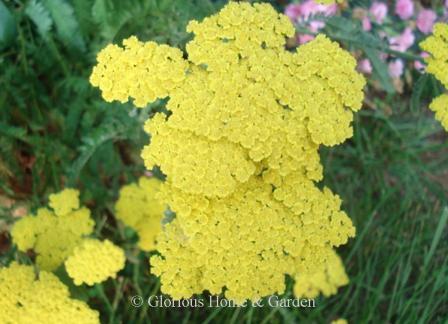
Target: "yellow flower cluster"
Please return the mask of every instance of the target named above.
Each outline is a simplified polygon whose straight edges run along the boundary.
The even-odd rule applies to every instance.
[[[311,181],[303,179],[281,185],[272,194],[272,186],[260,177],[251,177],[248,181],[237,188],[234,193],[224,199],[218,198],[209,198],[187,194],[167,183],[163,189],[162,194],[176,212],[176,219],[166,226],[159,239],[157,248],[162,255],[151,257],[152,272],[162,277],[162,290],[176,299],[188,297],[192,294],[207,290],[214,294],[219,294],[224,286],[227,298],[240,302],[246,299],[256,300],[267,295],[284,292],[285,286],[285,273],[296,278],[296,292],[299,296],[314,297],[319,290],[325,294],[334,293],[336,287],[346,284],[347,280],[341,265],[331,248],[346,243],[348,237],[353,236],[355,231],[348,217],[339,210],[340,200],[327,189],[322,192],[313,185]],[[304,280],[308,282],[305,290],[299,290],[304,288]],[[303,197],[299,201],[296,197]]]
[[[76,300],[70,298],[68,288],[53,274],[42,270],[36,277],[33,267],[13,263],[9,267],[0,269],[0,323],[9,324],[57,324],[61,323],[76,324],[95,324],[100,322],[98,312],[91,309],[83,302]]]
[[[445,130],[448,131],[448,94],[445,93],[434,99],[429,106],[431,110],[435,111],[435,118],[440,121]]]
[[[294,28],[287,17],[277,13],[270,5],[229,2],[219,13],[200,22],[191,21],[186,29],[195,35],[187,45],[188,59],[180,62],[181,54],[174,58],[163,44],[157,47],[166,52],[161,58],[171,57],[172,66],[164,77],[172,81],[171,89],[152,80],[161,73],[160,66],[147,59],[146,44],[133,39],[124,43],[124,50],[111,45],[101,51],[90,81],[104,92],[119,88],[118,94],[108,94],[106,98],[124,99],[128,96],[145,103],[151,98],[169,96],[167,107],[169,115],[158,113],[144,127],[151,135],[151,143],[143,149],[142,155],[148,168],[158,165],[168,178],[161,188],[160,201],[165,201],[176,214],[176,218],[164,227],[157,241],[157,248],[161,255],[151,258],[152,272],[161,277],[162,291],[177,299],[207,290],[214,294],[224,293],[227,298],[240,302],[247,299],[255,300],[274,293],[282,293],[285,288],[285,273],[296,278],[296,293],[305,296],[314,296],[319,292],[329,295],[348,282],[343,267],[333,248],[345,243],[356,231],[346,214],[340,210],[341,200],[328,189],[319,190],[315,183],[323,178],[318,151],[320,145],[333,146],[352,136],[353,112],[361,108],[365,79],[355,71],[356,60],[323,35],[291,52],[285,50],[285,40],[294,34]],[[127,80],[137,80],[134,85],[142,92],[133,91]],[[147,98],[145,89],[142,84],[152,89]]]
[[[139,237],[139,247],[145,251],[150,251],[155,249],[156,238],[161,230],[161,221],[164,215],[165,205],[159,202],[156,196],[160,190],[162,182],[154,177],[152,178],[141,177],[137,183],[132,184],[125,186],[121,189],[119,198],[115,206],[117,218],[123,221],[124,224],[134,229],[137,233]]]
[[[112,243],[109,240],[101,241],[93,239],[85,239],[79,246],[75,247],[72,255],[65,261],[65,265],[67,272],[77,286],[85,283],[88,285],[92,285],[106,280],[110,277],[115,278],[117,272],[124,268],[125,258],[123,250]]]
[[[345,319],[341,318],[336,320],[335,320],[330,323],[332,324],[348,324],[348,321]]]
[[[49,196],[49,205],[52,210],[45,208],[38,209],[37,214],[24,217],[16,222],[11,232],[13,239],[19,250],[24,251],[32,249],[37,253],[36,263],[42,270],[54,271],[65,262],[66,270],[78,285],[84,282],[88,284],[98,283],[105,280],[109,277],[114,277],[116,272],[123,268],[125,260],[123,251],[108,241],[102,242],[92,239],[85,238],[93,232],[94,222],[90,215],[90,210],[79,205],[79,191],[72,189],[66,189],[58,193]]]
[[[147,104],[159,98],[166,97],[171,91],[179,86],[185,78],[185,72],[187,65],[182,56],[182,52],[178,49],[170,47],[166,45],[159,45],[154,42],[140,43],[136,37],[131,37],[123,42],[125,49],[115,45],[110,45],[100,52],[97,58],[98,63],[90,77],[90,83],[101,88],[103,98],[108,101],[118,100],[122,102],[126,102],[130,96],[135,99],[134,104],[139,107],[143,107]],[[157,71],[153,68],[157,66]]]
[[[325,296],[329,296],[335,294],[339,286],[348,284],[349,280],[344,270],[342,262],[337,254],[333,250],[324,263],[315,272],[311,273],[299,274],[296,278],[296,282],[294,288],[294,294],[300,297],[305,296],[309,298],[316,298],[321,293]]]
[[[426,59],[428,64],[427,68],[427,72],[433,74],[448,90],[448,24],[439,23],[434,26],[433,35],[424,40],[420,45],[422,49],[430,53],[430,57]],[[435,118],[440,121],[443,127],[448,131],[448,95],[446,92],[434,100],[430,105],[430,109],[435,112]]]
[[[74,247],[79,244],[83,237],[92,233],[94,225],[94,221],[90,218],[90,212],[86,207],[79,208],[79,191],[72,189],[66,189],[59,193],[50,195],[49,199],[50,201],[49,205],[52,210],[45,208],[38,209],[37,214],[27,216],[16,222],[11,232],[14,241],[17,245],[19,250],[26,251],[33,248],[37,255],[36,262],[41,269],[52,271],[62,264],[67,257],[71,254]]]

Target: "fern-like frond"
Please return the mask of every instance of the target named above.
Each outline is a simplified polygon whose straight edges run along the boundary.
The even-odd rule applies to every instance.
[[[69,2],[65,0],[44,0],[43,3],[50,13],[54,21],[57,31],[59,37],[68,47],[75,48],[81,51],[85,51],[86,45],[83,38],[79,28],[79,24],[74,12],[73,8]]]
[[[25,9],[25,13],[33,22],[36,26],[39,33],[44,39],[48,39],[49,35],[53,22],[49,11],[44,7],[42,3],[35,0],[31,0],[27,5]]]

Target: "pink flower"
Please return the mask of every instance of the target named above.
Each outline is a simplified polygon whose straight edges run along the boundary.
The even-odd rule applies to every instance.
[[[386,4],[381,2],[374,2],[371,6],[369,10],[370,14],[372,15],[373,19],[376,23],[381,24],[383,23],[385,18],[387,15],[388,9]]]
[[[309,24],[309,28],[312,32],[316,33],[321,29],[325,27],[325,22],[321,21],[311,21]]]
[[[362,20],[362,27],[364,31],[370,31],[372,27],[370,20],[366,15]]]
[[[372,73],[372,67],[371,62],[367,59],[363,59],[358,62],[358,66],[357,67],[358,69],[361,73],[370,74]]]
[[[292,22],[295,22],[301,14],[301,8],[300,4],[289,4],[285,9],[285,15],[289,17]]]
[[[402,60],[400,58],[389,63],[388,67],[389,75],[393,78],[398,78],[403,74],[404,68],[404,64]]]
[[[299,44],[304,44],[308,42],[313,40],[315,37],[315,36],[308,34],[299,34],[298,36],[298,40]]]
[[[422,33],[427,34],[432,32],[432,29],[437,17],[436,13],[432,10],[428,9],[423,9],[418,15],[416,23],[417,27]]]
[[[319,14],[327,16],[330,16],[335,14],[337,10],[337,5],[334,4],[330,5],[317,4],[314,0],[307,0],[298,6],[300,6],[300,14],[303,20],[307,20],[312,16]]]
[[[322,14],[326,16],[332,16],[336,14],[337,12],[337,8],[338,8],[336,4],[325,5],[321,4],[319,9]]]
[[[392,37],[389,41],[391,49],[396,50],[394,51],[404,52],[414,44],[415,38],[411,28],[407,27],[402,34],[396,37]]]
[[[415,61],[414,64],[415,69],[416,69],[421,72],[425,70],[426,66],[426,64],[425,64],[420,61]],[[422,58],[426,58],[430,56],[429,55],[427,52],[424,52],[420,53],[420,55]]]
[[[395,12],[402,20],[408,19],[413,16],[414,10],[414,5],[412,0],[397,0],[395,8]]]

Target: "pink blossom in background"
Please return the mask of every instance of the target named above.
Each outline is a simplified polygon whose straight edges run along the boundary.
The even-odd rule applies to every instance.
[[[415,61],[414,64],[415,69],[419,70],[420,71],[424,71],[426,67],[427,66],[423,63],[419,61]],[[420,53],[420,55],[422,58],[426,58],[430,56],[429,55],[427,52],[424,52]]]
[[[296,22],[301,14],[301,8],[300,4],[289,4],[285,9],[285,15],[289,17],[292,22]]]
[[[318,5],[312,0],[307,0],[300,5],[300,10],[302,19],[307,20],[308,20],[310,16],[315,15],[318,11],[317,12]]]
[[[394,51],[404,52],[408,49],[414,44],[415,38],[411,28],[407,27],[402,34],[396,37],[392,37],[389,41],[391,49],[396,50]]]
[[[364,31],[370,31],[372,27],[370,20],[367,16],[362,19],[362,27]]]
[[[332,16],[336,14],[338,8],[336,4],[325,5],[321,4],[320,5],[320,12],[326,16]]]
[[[372,67],[371,62],[367,59],[363,59],[358,62],[358,71],[362,73],[369,74],[373,73],[372,72]]]
[[[385,18],[387,15],[388,9],[386,4],[381,2],[374,2],[371,6],[369,10],[370,13],[376,23],[381,24],[383,23]]]
[[[417,18],[416,24],[418,29],[423,33],[427,34],[432,32],[433,25],[434,25],[437,18],[437,17],[436,13],[432,10],[428,9],[423,9],[419,14]]]
[[[301,4],[300,5],[300,14],[302,19],[306,21],[307,20],[312,16],[319,14],[322,15],[329,16],[334,15],[337,11],[337,5],[334,4],[330,5],[325,5],[316,3],[314,0],[307,0]]]
[[[402,60],[401,59],[397,59],[389,63],[388,67],[389,75],[393,78],[398,78],[403,74],[404,70],[404,64]]]
[[[402,20],[408,19],[412,17],[414,12],[414,5],[412,0],[397,0],[395,8],[395,12]]]
[[[299,45],[300,44],[304,44],[314,39],[315,37],[315,36],[307,34],[299,34],[297,38],[298,38]]]
[[[312,32],[316,33],[321,29],[325,27],[325,23],[322,21],[311,21],[309,24],[309,28]]]

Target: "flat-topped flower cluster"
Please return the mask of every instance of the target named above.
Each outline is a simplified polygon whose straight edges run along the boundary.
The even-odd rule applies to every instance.
[[[125,260],[124,251],[107,240],[101,241],[87,237],[93,233],[94,222],[90,215],[90,210],[85,207],[80,207],[79,198],[79,191],[74,189],[66,189],[58,193],[50,195],[49,208],[39,208],[36,215],[29,215],[16,222],[11,233],[14,241],[20,251],[34,250],[37,255],[36,263],[41,270],[54,271],[60,266],[64,264],[67,272],[77,285],[86,284],[91,285],[104,281],[110,277],[115,277],[117,272],[124,267]]]
[[[138,245],[142,250],[147,251],[155,250],[156,238],[161,230],[161,222],[164,215],[165,205],[156,198],[159,192],[162,182],[154,177],[150,178],[145,177],[141,177],[138,182],[129,184],[121,188],[119,198],[115,205],[116,215],[123,223],[136,231],[139,237]]]
[[[169,97],[166,107],[170,114],[158,113],[146,123],[145,129],[151,136],[151,143],[143,149],[142,156],[149,170],[157,164],[167,177],[161,189],[160,197],[176,214],[176,218],[165,226],[158,239],[156,247],[160,254],[151,258],[152,273],[160,276],[163,291],[178,300],[206,290],[214,294],[224,293],[227,298],[237,301],[253,300],[285,290],[285,273],[296,279],[295,293],[299,296],[315,297],[319,292],[329,296],[348,281],[341,262],[333,249],[355,235],[355,230],[349,218],[340,208],[341,200],[327,188],[319,189],[315,184],[323,178],[318,150],[320,145],[332,146],[343,142],[352,135],[353,113],[361,108],[365,79],[355,71],[356,61],[336,44],[322,35],[294,52],[285,51],[285,38],[294,35],[294,28],[287,17],[278,13],[269,5],[231,2],[218,13],[199,22],[191,21],[186,29],[195,36],[186,46],[187,58],[177,49],[151,42],[144,43],[132,37],[123,42],[124,48],[111,44],[101,51],[90,81],[101,89],[104,99],[125,101],[132,97],[136,105],[141,107],[159,98]]]
[[[34,268],[31,266],[13,263],[8,267],[0,268],[0,323],[9,323],[26,324],[30,323],[41,324],[56,324],[60,323],[79,324],[95,324],[100,323],[98,312],[89,308],[87,304],[79,300],[71,299],[69,294],[69,290],[52,272],[40,271],[37,276]]]

